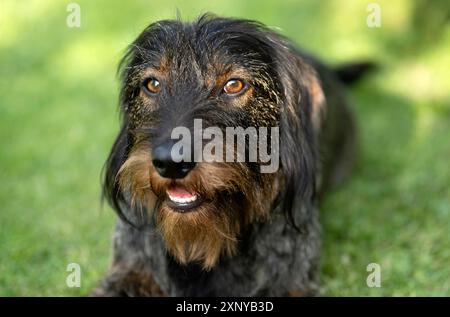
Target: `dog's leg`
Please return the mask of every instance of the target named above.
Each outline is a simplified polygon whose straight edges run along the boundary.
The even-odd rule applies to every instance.
[[[153,296],[157,297],[162,296],[166,296],[154,279],[150,271],[137,267],[127,267],[126,265],[114,264],[111,268],[109,273],[100,286],[93,291],[89,296],[100,297],[116,297]]]
[[[293,289],[289,291],[288,292],[287,296],[290,297],[313,297],[317,295],[315,291],[310,292],[298,290],[297,289]]]
[[[98,288],[96,288],[89,296],[99,296],[110,297],[125,296],[129,297],[136,296],[166,296],[154,278],[154,274],[147,258],[141,257],[145,248],[144,236],[151,240],[152,235],[146,235],[141,231],[119,221],[116,227],[114,238],[114,256],[112,264],[107,275],[103,280]]]

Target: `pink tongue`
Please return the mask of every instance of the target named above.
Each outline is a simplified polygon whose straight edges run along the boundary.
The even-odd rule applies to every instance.
[[[177,186],[172,186],[168,188],[167,192],[170,196],[178,198],[190,198],[194,195],[189,192],[185,189],[181,187]]]

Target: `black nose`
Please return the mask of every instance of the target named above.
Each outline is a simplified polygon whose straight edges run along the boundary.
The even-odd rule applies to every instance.
[[[178,179],[183,178],[195,167],[196,163],[194,162],[177,162],[173,161],[171,153],[173,142],[167,142],[163,144],[156,147],[153,151],[152,155],[153,159],[152,162],[154,166],[157,171],[162,177],[174,179]]]

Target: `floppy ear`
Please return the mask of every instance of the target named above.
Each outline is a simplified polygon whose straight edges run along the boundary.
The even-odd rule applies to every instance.
[[[314,71],[284,40],[280,38],[276,40],[279,44],[276,50],[276,70],[281,86],[282,100],[280,122],[280,158],[284,188],[284,196],[280,198],[283,204],[282,206],[289,220],[296,228],[301,230],[303,226],[302,222],[311,218],[306,213],[310,212],[315,202],[317,160],[316,141],[320,126],[321,116],[324,100],[319,81]]]
[[[117,74],[120,78],[121,84],[121,89],[119,97],[119,109],[121,116],[121,127],[118,135],[113,145],[102,172],[103,176],[103,181],[102,200],[106,199],[111,206],[122,220],[133,225],[124,214],[124,209],[129,207],[129,203],[120,188],[117,177],[118,172],[128,157],[131,148],[132,138],[129,132],[129,126],[127,112],[129,101],[133,99],[137,92],[137,90],[127,83],[132,75],[132,68],[127,67],[133,63],[133,58],[135,57],[134,44],[131,44],[127,49],[123,57],[120,62],[117,70]]]
[[[120,168],[127,158],[129,153],[129,144],[127,128],[127,123],[124,122],[110,152],[110,153],[104,167],[103,173],[104,177],[103,184],[102,199],[106,199],[108,202],[115,210],[121,219],[129,223],[128,219],[123,215],[122,208],[127,204],[125,198],[119,186],[117,179],[117,175]]]

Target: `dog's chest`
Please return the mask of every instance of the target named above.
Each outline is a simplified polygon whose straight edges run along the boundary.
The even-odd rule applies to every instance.
[[[286,296],[290,290],[305,287],[305,281],[311,279],[303,273],[309,271],[306,266],[313,266],[317,256],[315,248],[310,248],[316,239],[315,235],[304,237],[290,230],[286,230],[284,225],[273,222],[268,226],[261,226],[245,238],[237,255],[228,259],[224,259],[215,267],[209,271],[202,270],[200,266],[195,264],[185,265],[178,264],[165,250],[164,244],[160,236],[156,234],[139,236],[145,246],[142,260],[150,269],[155,280],[166,294],[173,296]]]

